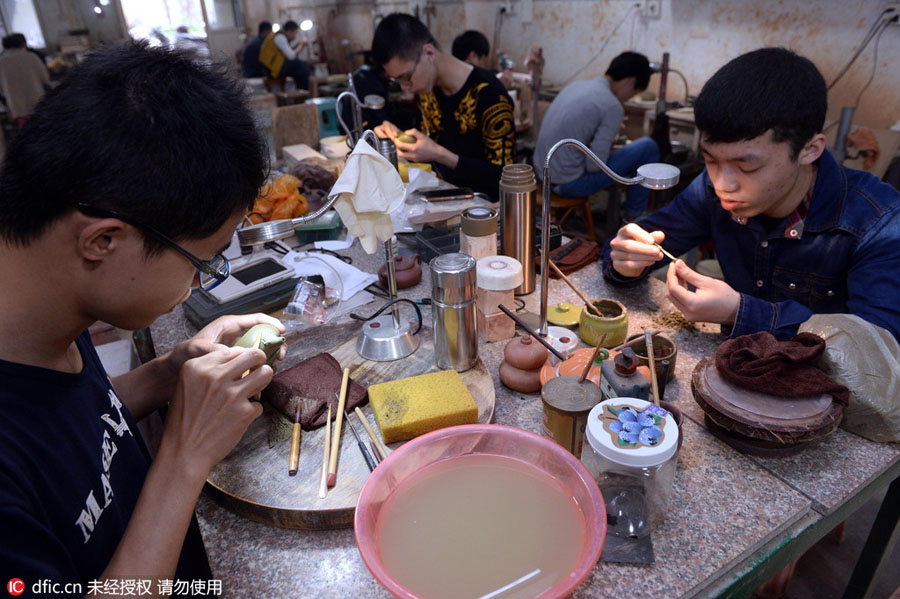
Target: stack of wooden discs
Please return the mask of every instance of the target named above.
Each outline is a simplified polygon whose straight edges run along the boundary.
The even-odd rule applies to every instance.
[[[737,387],[723,378],[716,367],[714,355],[705,358],[698,363],[692,374],[692,388],[693,396],[704,412],[707,426],[713,434],[737,450],[750,454],[776,457],[794,454],[816,439],[823,437],[836,429],[842,418],[842,406],[829,395],[792,398],[779,397]]]

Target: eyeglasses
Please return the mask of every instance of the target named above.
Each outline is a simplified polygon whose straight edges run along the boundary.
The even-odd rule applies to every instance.
[[[199,277],[199,287],[204,290],[212,289],[227,279],[230,274],[230,265],[228,259],[221,254],[217,254],[211,260],[202,260],[186,250],[167,236],[147,225],[141,223],[130,217],[121,214],[113,210],[94,206],[83,203],[77,203],[77,209],[88,216],[99,216],[116,218],[137,228],[154,239],[185,257],[198,271]]]
[[[395,83],[402,87],[407,86],[411,84],[411,79],[415,72],[419,63],[423,53],[423,49],[420,49],[417,57],[410,71],[395,78],[393,77],[389,77],[390,81]]]

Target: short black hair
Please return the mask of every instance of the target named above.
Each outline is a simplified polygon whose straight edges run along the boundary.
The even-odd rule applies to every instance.
[[[454,39],[451,50],[452,55],[461,60],[465,61],[471,52],[475,52],[476,56],[481,57],[488,55],[490,51],[489,41],[484,34],[476,30],[467,30]]]
[[[762,48],[737,57],[718,70],[704,85],[695,103],[694,109],[696,125],[708,141],[714,143],[728,143],[753,139],[773,129],[773,141],[790,143],[792,158],[796,158],[807,142],[823,129],[827,107],[827,87],[821,73],[811,61],[785,48]]]
[[[271,22],[265,21],[261,21],[258,26],[258,37],[262,38],[268,33],[272,31],[272,26]]]
[[[605,74],[610,77],[613,81],[618,81],[630,77],[635,77],[635,89],[641,91],[647,88],[652,71],[650,67],[649,61],[645,55],[636,52],[626,51],[615,57],[611,62]]]
[[[27,46],[27,42],[26,38],[23,34],[19,33],[11,33],[3,38],[2,43],[4,49],[18,48],[22,48]]]
[[[419,20],[413,16],[401,13],[392,13],[381,20],[375,30],[372,42],[372,53],[374,61],[378,66],[382,66],[395,57],[405,60],[414,60],[424,44],[429,43],[439,49],[440,47],[426,26]]]
[[[290,31],[297,30],[300,28],[299,27],[298,23],[292,20],[287,20],[282,27],[283,32],[284,31]]]
[[[48,92],[11,142],[0,175],[0,240],[26,247],[80,203],[111,209],[157,229],[175,240],[202,239],[214,234],[238,211],[246,210],[255,198],[268,170],[267,146],[257,132],[240,82],[228,74],[228,65],[202,64],[175,50],[149,47],[146,42],[128,42],[92,53],[56,88]],[[159,252],[163,247],[145,235],[147,253]]]

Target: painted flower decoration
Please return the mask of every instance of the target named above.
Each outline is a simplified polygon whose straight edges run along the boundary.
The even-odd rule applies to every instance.
[[[662,432],[659,426],[662,420],[659,416],[643,412],[637,412],[634,408],[626,407],[617,410],[611,406],[608,411],[617,418],[609,424],[609,429],[618,435],[618,441],[620,445],[634,446],[640,443],[644,445],[655,445],[662,439]]]

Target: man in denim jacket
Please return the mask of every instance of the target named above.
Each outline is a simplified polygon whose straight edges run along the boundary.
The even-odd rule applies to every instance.
[[[635,224],[626,224],[604,248],[604,274],[611,283],[630,284],[640,280],[664,257],[655,243],[675,255],[712,240],[726,281],[704,277],[679,260],[667,268],[667,296],[688,320],[719,323],[731,337],[767,330],[780,339],[789,339],[813,313],[853,313],[891,332],[896,338],[900,332],[900,192],[867,173],[842,167],[825,148],[826,84],[812,62],[785,49],[765,48],[742,55],[721,68],[705,85],[695,105],[695,121],[701,132],[705,171],[667,206]]]

